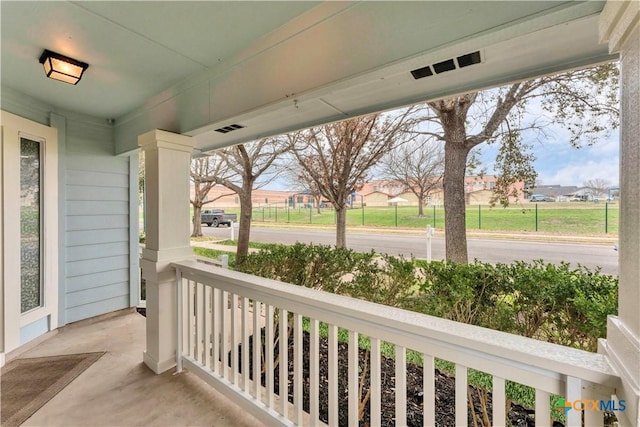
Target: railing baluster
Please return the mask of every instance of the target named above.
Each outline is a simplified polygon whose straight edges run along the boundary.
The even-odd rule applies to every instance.
[[[188,304],[189,298],[189,284],[188,280],[182,279],[182,282],[180,284],[180,289],[182,297],[181,312],[182,310],[182,346],[181,351],[182,355],[188,354],[189,350],[189,333],[190,329],[189,314]]]
[[[310,400],[310,422],[313,426],[318,421],[319,417],[319,348],[319,321],[316,319],[310,319],[310,350],[309,354],[310,374],[310,388],[309,392]]]
[[[188,328],[189,332],[188,335],[188,352],[189,356],[194,357],[195,355],[195,300],[195,286],[193,281],[189,280],[188,285],[189,290],[188,305],[188,310],[189,318],[188,320],[189,324]]]
[[[370,399],[371,426],[376,427],[381,425],[381,369],[380,340],[376,338],[371,337],[370,364],[370,387],[372,391]]]
[[[492,412],[493,418],[493,427],[501,427],[505,426],[506,416],[506,410],[505,379],[497,376],[493,376],[492,389],[493,387],[492,396],[493,408]],[[536,413],[536,419],[538,419],[537,412]]]
[[[231,296],[231,306],[230,310],[231,314],[231,354],[231,383],[238,385],[239,359],[238,353],[239,343],[238,336],[240,327],[238,305],[238,295],[234,293]]]
[[[262,363],[261,359],[262,351],[261,328],[261,301],[253,300],[253,355],[253,380],[254,390],[253,395],[259,402],[261,398],[260,394],[261,388],[261,375]]]
[[[294,383],[294,412],[293,421],[298,425],[302,425],[303,419],[303,343],[302,316],[297,313],[294,316],[293,330],[294,342],[294,361],[293,365]]]
[[[279,311],[279,385],[280,407],[280,413],[286,418],[288,417],[287,413],[288,405],[288,314],[287,310],[281,309]]]
[[[423,426],[435,426],[435,380],[434,357],[423,353]]]
[[[225,375],[223,369],[224,365],[220,363],[221,355],[221,312],[221,290],[217,288],[213,288],[213,304],[212,308],[213,338],[213,353],[211,369],[219,375],[221,376]]]
[[[467,375],[467,367],[456,363],[455,374],[455,422],[456,426],[467,426],[468,422],[467,391],[468,386]]]
[[[405,347],[395,345],[395,404],[396,424],[401,426],[406,425],[407,421],[406,373],[406,351]]]
[[[578,378],[567,376],[566,381],[565,396],[566,402],[573,402],[581,399],[582,390],[581,389],[581,380]],[[571,410],[566,413],[566,427],[582,427],[582,411]]]
[[[535,418],[537,427],[551,425],[550,406],[550,395],[549,393],[539,389],[535,389]],[[495,396],[494,398],[494,409],[495,407]],[[495,416],[494,418],[494,424],[495,422]]]
[[[228,313],[229,295],[227,291],[222,291],[221,294],[220,308],[221,314],[221,345],[222,349],[221,354],[222,367],[221,376],[230,381],[229,368],[228,369],[229,362],[228,356],[229,350],[229,326]]]
[[[274,335],[273,331],[274,323],[274,307],[269,304],[265,304],[265,308],[266,314],[265,323],[266,335],[265,333],[266,351],[266,383],[267,405],[270,409],[274,407]]]
[[[594,410],[590,408],[584,411],[585,420],[584,418],[584,425],[587,426],[600,427],[604,426],[604,412],[599,410]]]
[[[197,358],[200,362],[204,364],[205,358],[205,345],[207,340],[206,335],[205,321],[206,317],[205,312],[205,300],[204,296],[205,292],[205,285],[201,283],[197,283],[197,291],[196,296],[197,306],[196,310],[197,314],[197,321],[198,325],[197,332],[199,336],[197,342]]]
[[[204,286],[204,296],[203,311],[205,320],[204,325],[204,341],[205,339],[204,348],[205,356],[203,362],[205,366],[209,367],[211,366],[212,352],[212,348],[211,348],[213,339],[212,330],[212,319],[211,315],[212,311],[211,301],[212,295],[212,288],[209,286]]]
[[[328,326],[328,401],[328,418],[330,426],[338,426],[338,410],[339,412],[338,402],[338,326],[330,324]]]
[[[184,326],[183,317],[183,305],[182,307],[183,299],[183,287],[182,272],[178,269],[176,269],[176,288],[177,310],[177,337],[176,360],[176,372],[178,373],[182,372],[182,360],[183,338],[183,324]]]
[[[358,417],[359,395],[359,375],[358,344],[358,333],[350,330],[349,332],[348,353],[348,424],[352,427],[357,427],[359,423]]]
[[[249,380],[249,374],[250,370],[249,363],[250,358],[249,339],[249,299],[246,297],[242,297],[242,335],[241,339],[242,357],[241,367],[242,373],[242,379],[243,389],[245,393],[250,393]]]

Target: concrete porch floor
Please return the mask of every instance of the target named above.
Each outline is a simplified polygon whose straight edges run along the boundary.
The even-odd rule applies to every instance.
[[[86,321],[64,327],[56,334],[21,354],[19,358],[38,357],[87,352],[106,351],[103,356],[25,422],[23,426],[235,426],[257,426],[261,423],[192,374],[186,371],[179,375],[173,375],[173,369],[161,375],[156,375],[141,362],[145,343],[145,318],[135,312],[127,312],[112,317],[94,321]]]

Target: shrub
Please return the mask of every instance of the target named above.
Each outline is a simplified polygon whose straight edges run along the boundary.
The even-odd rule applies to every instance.
[[[258,252],[249,254],[242,268],[244,272],[303,286],[358,298],[462,322],[592,351],[597,349],[597,339],[606,335],[606,316],[617,313],[617,277],[602,275],[598,269],[592,271],[582,266],[572,270],[568,264],[552,265],[540,260],[530,262],[518,261],[511,264],[490,264],[477,261],[469,264],[418,261],[373,253],[359,253],[348,249],[298,243],[292,246],[273,245]]]
[[[617,278],[601,274],[598,270],[592,271],[582,265],[573,270],[565,262],[558,266],[537,260],[530,263],[519,261],[509,265],[483,263],[476,260],[473,264],[462,264],[435,262],[422,264],[426,279],[420,284],[418,293],[411,298],[408,308],[424,313],[485,327],[592,351],[596,351],[598,338],[606,336],[606,316],[617,312]]]
[[[375,253],[360,253],[344,248],[334,248],[323,245],[309,245],[298,243],[290,246],[286,245],[276,245],[248,255],[242,267],[243,272],[282,281],[293,284],[334,293],[342,293],[342,288],[346,280],[357,270],[359,265],[367,265]]]

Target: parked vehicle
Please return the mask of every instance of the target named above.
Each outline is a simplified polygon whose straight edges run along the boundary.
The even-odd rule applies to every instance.
[[[531,202],[554,202],[557,201],[553,198],[543,194],[533,194],[529,200]]]
[[[226,224],[230,227],[232,222],[237,222],[237,214],[225,214],[224,210],[218,209],[213,210],[204,210],[201,214],[201,223],[206,223],[209,227],[213,226],[218,228],[220,224]]]

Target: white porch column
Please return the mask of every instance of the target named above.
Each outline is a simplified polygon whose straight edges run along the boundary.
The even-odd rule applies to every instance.
[[[620,85],[621,89],[620,168],[621,203],[620,207],[619,254],[620,273],[619,278],[619,316],[609,316],[608,322],[607,338],[604,350],[622,378],[622,390],[617,391],[619,399],[625,399],[626,409],[621,415],[626,416],[627,420],[621,421],[623,425],[640,425],[640,137],[640,46],[640,1],[614,1],[608,0],[600,16],[600,34],[602,42],[608,42],[610,53],[620,53],[621,69]]]
[[[169,267],[171,261],[188,258],[193,256],[190,246],[189,229],[189,178],[191,154],[193,144],[190,137],[159,130],[155,130],[139,136],[138,142],[145,154],[146,234],[146,245],[141,262],[143,277],[146,282],[146,350],[143,356],[144,363],[155,372],[159,374],[175,366],[176,336],[176,283],[175,270]]]

